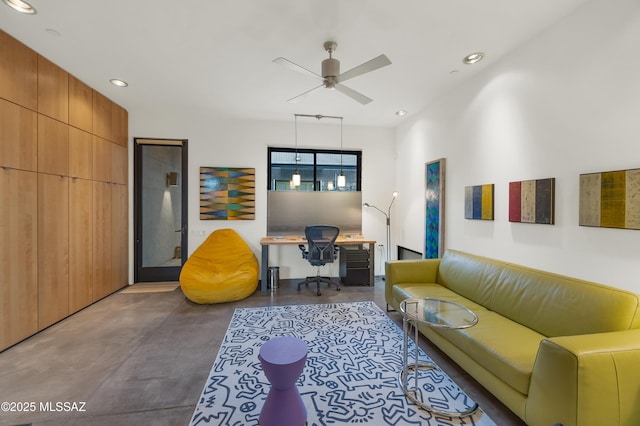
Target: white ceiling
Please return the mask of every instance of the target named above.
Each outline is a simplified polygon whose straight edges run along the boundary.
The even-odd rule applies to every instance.
[[[448,90],[495,63],[504,55],[570,13],[588,0],[367,0],[67,0],[29,0],[39,13],[32,16],[22,15],[0,3],[0,28],[12,35],[126,108],[137,112],[163,105],[189,110],[202,109],[212,113],[268,120],[290,120],[294,113],[344,116],[344,124],[396,127],[403,120],[393,114],[400,108],[414,114],[441,97]],[[391,65],[350,80],[344,84],[374,99],[364,106],[336,91],[322,90],[294,105],[286,100],[318,85],[318,81],[271,62],[281,56],[319,74],[321,61],[327,57],[322,45],[327,39],[339,43],[334,57],[341,61],[343,72],[383,53],[392,61]],[[486,52],[486,60],[472,66],[462,64],[463,55],[476,51]],[[117,88],[108,83],[109,78],[120,78],[130,83],[128,88]]]

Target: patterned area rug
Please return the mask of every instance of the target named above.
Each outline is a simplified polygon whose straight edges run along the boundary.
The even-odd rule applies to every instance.
[[[298,388],[307,410],[307,426],[350,424],[389,425],[464,425],[495,426],[494,422],[479,408],[472,416],[457,418],[434,415],[417,407],[409,401],[400,388],[398,374],[401,368],[402,354],[402,330],[372,302],[278,306],[236,309],[191,421],[191,425],[231,425],[236,426],[257,425],[260,412],[270,388],[258,358],[261,345],[269,339],[279,336],[295,336],[305,341],[309,349],[305,368],[297,383]],[[438,370],[429,370],[421,380],[421,388],[431,405],[439,409],[460,411],[473,405],[473,401],[445,374]],[[420,350],[421,361],[431,360]]]

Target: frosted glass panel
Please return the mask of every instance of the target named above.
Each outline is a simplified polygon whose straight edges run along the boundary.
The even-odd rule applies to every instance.
[[[323,224],[339,226],[341,235],[360,235],[362,231],[362,201],[361,192],[350,191],[346,192],[304,192],[282,191],[268,191],[268,200],[267,236],[285,236],[304,235],[304,229],[306,225]]]

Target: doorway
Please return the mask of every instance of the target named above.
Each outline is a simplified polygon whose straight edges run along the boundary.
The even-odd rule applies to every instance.
[[[164,139],[134,138],[134,245],[135,282],[178,281],[181,269],[187,258],[187,224],[188,220],[187,209],[187,200],[188,140]]]

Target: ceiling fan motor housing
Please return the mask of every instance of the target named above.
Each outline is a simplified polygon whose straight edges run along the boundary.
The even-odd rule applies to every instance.
[[[340,63],[337,59],[329,58],[322,61],[322,76],[325,80],[325,87],[329,87],[332,88],[337,82],[338,84],[337,78],[340,73]]]

